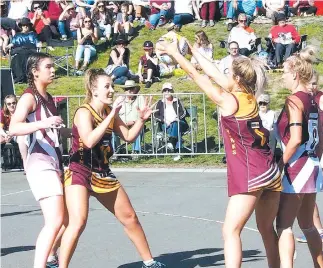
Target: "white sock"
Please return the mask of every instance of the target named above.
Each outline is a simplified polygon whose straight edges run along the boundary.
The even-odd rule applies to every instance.
[[[150,259],[152,260],[143,261],[146,266],[150,266],[154,264],[156,261],[153,260],[155,259]]]
[[[56,256],[54,255],[52,255],[48,257],[47,262],[53,262],[56,258]]]

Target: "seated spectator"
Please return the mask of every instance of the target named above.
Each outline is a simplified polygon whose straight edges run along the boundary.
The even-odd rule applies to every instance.
[[[78,45],[76,50],[75,59],[75,66],[78,75],[82,75],[87,68],[90,61],[96,54],[96,50],[95,45],[97,43],[98,39],[98,31],[96,27],[94,25],[89,15],[86,15],[83,21],[83,26],[79,29],[77,31],[77,37]],[[80,61],[82,57],[84,57],[83,61],[83,65],[81,69],[79,71],[80,65]]]
[[[314,4],[315,1],[313,0],[297,0],[293,3],[292,7],[289,8],[290,13],[294,15],[295,16],[299,16],[297,15],[303,16],[301,15],[307,16],[316,15],[317,9]]]
[[[64,9],[68,6],[68,4],[66,0],[50,0],[48,3],[47,11],[49,12],[49,17],[51,21],[51,29],[55,36],[59,37],[60,34],[59,34],[57,30],[58,28],[59,18]]]
[[[164,25],[172,18],[173,14],[171,8],[171,1],[169,0],[152,0],[154,1],[150,1],[151,7],[151,14],[149,18],[149,23],[145,25],[149,27],[149,29],[153,30],[158,26],[162,26]]]
[[[114,43],[118,36],[118,34],[123,34],[127,42],[130,34],[131,36],[133,33],[133,25],[128,14],[128,6],[126,3],[122,3],[120,9],[121,11],[122,12],[117,14],[116,20],[114,25],[114,29],[113,42]]]
[[[84,18],[94,7],[95,0],[75,0],[75,4],[77,7],[77,11],[81,13]]]
[[[187,131],[189,127],[185,119],[187,113],[181,101],[177,98],[172,95],[174,92],[173,87],[171,83],[164,83],[162,87],[163,98],[157,102],[156,109],[157,110],[154,115],[156,119],[162,123],[162,129],[165,130],[169,137],[167,146],[170,151],[178,152],[180,147],[182,149],[182,134]],[[181,158],[178,156],[173,159],[178,160]]]
[[[146,18],[148,18],[149,12],[150,14],[150,9],[149,4],[150,6],[149,0],[132,0],[132,3],[134,7],[135,11],[135,21],[139,21],[143,24],[144,23]]]
[[[215,19],[217,3],[216,4],[217,0],[201,0],[199,4],[200,11],[200,15],[202,19],[201,27],[203,28],[207,26],[208,24],[210,27],[214,27],[215,23]]]
[[[140,109],[144,106],[145,100],[143,96],[139,96],[137,95],[140,89],[140,85],[136,85],[135,81],[131,80],[127,80],[123,86],[120,87],[124,89],[126,97],[119,112],[119,115],[122,121],[130,128],[132,127],[139,118],[138,108]],[[137,154],[141,152],[141,142],[143,139],[144,132],[143,130],[134,142],[132,146],[132,153]],[[115,148],[120,145],[120,138],[117,136],[115,136]]]
[[[71,4],[67,5],[59,17],[58,28],[61,36],[64,41],[68,38],[72,38],[77,39],[77,30],[82,26],[84,17],[83,19],[82,14],[83,13],[77,13],[73,4]]]
[[[192,0],[174,0],[174,14],[173,23],[171,23],[167,29],[169,31],[175,29],[175,31],[180,31],[181,27],[186,24],[190,23],[194,21]]]
[[[218,64],[219,69],[223,74],[228,75],[230,74],[230,72],[232,65],[233,60],[239,57],[244,57],[244,56],[239,54],[239,46],[237,42],[233,41],[229,43],[228,46],[229,55],[222,59],[221,60]]]
[[[8,15],[8,1],[1,0],[0,3],[0,17],[3,18],[7,17]]]
[[[254,30],[251,27],[247,26],[247,18],[246,14],[242,13],[240,13],[238,17],[238,25],[232,28],[228,38],[228,43],[232,42],[233,41],[237,42],[239,45],[239,53],[242,55],[248,56],[252,53],[251,48],[254,43],[255,43],[256,37]]]
[[[160,81],[160,75],[157,56],[154,52],[153,42],[149,41],[145,41],[143,45],[143,50],[144,48],[145,54],[140,59],[138,69],[138,73],[140,82],[144,82],[146,84],[144,88],[150,88],[153,82],[158,81]]]
[[[40,41],[49,43],[48,42],[51,38],[52,40],[52,32],[50,28],[50,25],[51,21],[49,17],[49,12],[43,9],[42,5],[38,2],[33,2],[32,7],[33,11],[28,14],[28,18],[30,19],[37,34],[37,37]]]
[[[300,42],[300,36],[296,29],[293,25],[287,24],[285,15],[280,13],[276,17],[278,24],[272,27],[269,36],[272,40],[275,47],[275,53],[277,66],[280,68],[282,67],[283,60],[286,59],[295,52],[296,45]]]
[[[20,21],[19,26],[22,30],[22,32],[18,32],[12,39],[11,44],[6,48],[11,49],[10,55],[12,55],[11,66],[13,77],[15,83],[23,83],[27,82],[26,70],[26,66],[29,56],[37,51],[37,47],[41,47],[41,43],[38,41],[36,33],[33,30],[31,22],[28,18],[22,18],[21,23]]]
[[[262,121],[262,123],[263,127],[267,129],[270,133],[269,140],[269,147],[271,148],[272,152],[274,152],[276,147],[276,141],[274,133],[274,124],[276,120],[276,113],[272,110],[269,109],[270,100],[270,96],[267,94],[262,94],[258,97],[257,101],[259,108],[259,115]]]
[[[240,13],[245,13],[247,17],[248,22],[246,23],[249,25],[251,19],[256,9],[256,1],[254,0],[234,0],[227,2],[227,20],[228,18],[227,24],[232,24],[233,22],[237,17]],[[228,29],[230,30],[232,28],[228,25]]]
[[[116,41],[116,47],[110,51],[110,57],[107,66],[105,70],[108,75],[110,75],[115,84],[124,85],[126,81],[130,79],[135,81],[139,80],[138,76],[132,75],[129,70],[130,51],[127,47],[128,43],[124,36],[120,35]]]
[[[195,48],[199,51],[200,54],[211,61],[213,61],[213,46],[208,39],[208,37],[205,33],[205,32],[201,30],[195,33],[195,42],[193,46]],[[200,71],[201,70],[203,69],[201,67],[198,63],[194,57],[192,57],[191,60],[191,62],[196,69]]]
[[[264,0],[263,2],[265,10],[266,10],[266,17],[272,19],[274,25],[277,25],[278,23],[277,18],[278,14],[285,14],[285,0]]]
[[[3,151],[6,144],[6,143],[10,143],[14,145],[14,146],[18,146],[22,158],[23,164],[24,167],[27,156],[27,151],[28,149],[26,144],[27,140],[27,136],[23,136],[15,137],[11,136],[9,132],[9,127],[12,115],[13,115],[16,109],[17,101],[17,97],[14,95],[7,95],[4,99],[4,105],[2,110],[1,108],[0,119],[0,135],[1,151],[1,155],[3,155]]]
[[[99,35],[101,39],[106,40],[109,44],[112,31],[113,19],[113,17],[112,12],[107,9],[103,0],[100,0],[95,3],[96,8],[94,9],[92,17],[93,21],[97,26],[99,30]]]

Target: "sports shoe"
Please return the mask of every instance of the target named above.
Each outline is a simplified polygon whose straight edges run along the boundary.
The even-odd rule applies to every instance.
[[[204,28],[207,26],[207,21],[206,20],[202,20],[201,27]]]
[[[167,143],[167,150],[172,152],[173,150],[174,152],[174,147],[172,143],[168,142],[170,143]]]
[[[147,82],[146,80],[145,88],[150,88],[152,84],[152,82],[153,81],[149,80]]]
[[[59,268],[58,256],[56,255],[55,254],[55,259],[52,261],[46,263],[46,268]]]
[[[209,22],[209,26],[212,27],[216,26],[215,25],[215,24],[214,20],[210,20]]]
[[[181,157],[180,155],[176,155],[173,159],[173,161],[178,161],[182,158]]]
[[[62,35],[62,40],[67,40],[67,35]]]
[[[143,262],[143,264],[142,268],[165,268],[166,266],[166,265],[161,263],[157,261],[155,261],[155,263],[149,266],[146,266]]]
[[[296,237],[296,240],[300,243],[307,243],[307,241],[305,235],[301,235],[303,236]],[[320,237],[322,241],[323,244],[323,233],[320,233]]]
[[[167,22],[168,21],[164,18],[161,18],[159,21],[158,26],[160,27],[164,26]]]

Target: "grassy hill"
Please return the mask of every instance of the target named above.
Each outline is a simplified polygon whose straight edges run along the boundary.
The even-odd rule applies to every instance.
[[[323,37],[322,33],[323,17],[312,17],[308,18],[297,18],[292,21],[297,26],[300,33],[309,35],[307,44],[312,44],[319,48],[319,58],[323,59]],[[166,33],[166,29],[160,28],[154,31],[150,31],[143,27],[138,33],[129,46],[131,53],[131,70],[136,72],[139,59],[143,54],[142,45],[144,41],[149,40],[156,43],[160,36]],[[59,76],[49,88],[49,92],[53,95],[84,95],[83,77],[69,76],[71,77]],[[289,94],[287,90],[283,88],[283,84],[281,78],[281,74],[271,73],[268,92],[271,96],[271,108],[277,110],[282,108],[285,98]],[[156,83],[149,89],[145,89],[143,85],[140,93],[160,93],[162,83],[166,81],[173,83],[176,92],[201,92],[198,88],[192,81],[185,79],[184,80],[177,76],[167,78],[163,78],[161,83]],[[213,28],[207,27],[204,30],[215,47],[214,54],[214,59],[220,59],[227,55],[227,50],[219,48],[219,40],[226,40],[228,35],[224,22],[220,21]],[[220,162],[223,156],[198,156],[193,158],[189,157],[183,158],[178,165],[206,166],[213,165]],[[217,124],[212,118],[212,113],[216,108],[213,103],[207,101],[206,112],[207,116],[206,124],[209,132],[214,134],[214,138],[217,139]],[[97,60],[92,63],[89,67],[100,68],[105,68],[109,57],[110,49],[99,49]],[[171,161],[169,157],[160,157],[136,161],[135,165],[168,165]],[[198,24],[190,24],[182,28],[181,34],[188,38],[192,43],[194,40],[194,33],[202,28]],[[255,29],[257,37],[263,37],[263,46],[265,46],[264,38],[268,35],[271,25],[265,24],[254,24],[250,25]],[[17,95],[21,94],[26,87],[24,83],[15,86]],[[203,113],[201,103],[197,100],[198,112],[199,118],[203,118]],[[323,62],[315,66],[315,67],[322,76],[323,74]],[[71,116],[79,100],[74,100],[70,108]],[[203,133],[199,133],[198,138],[198,142],[203,142],[204,137]],[[199,129],[203,129],[204,125],[203,120],[199,120]],[[2,61],[0,65],[4,66],[8,64],[6,61]],[[116,91],[122,93],[121,89],[116,86]],[[57,49],[54,53],[61,53]],[[321,86],[323,85],[323,81],[321,80]]]

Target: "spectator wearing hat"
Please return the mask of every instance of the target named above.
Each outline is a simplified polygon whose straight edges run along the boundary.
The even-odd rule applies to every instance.
[[[278,21],[278,25],[273,26],[270,31],[269,37],[271,38],[275,47],[275,54],[278,68],[281,68],[284,59],[286,60],[295,50],[296,46],[300,41],[301,37],[294,26],[286,23],[286,18],[284,14],[279,13],[276,17],[277,21]]]
[[[129,70],[130,52],[129,48],[127,48],[128,42],[123,35],[119,35],[119,36],[115,42],[116,43],[116,47],[111,50],[109,60],[107,66],[105,70],[108,75],[110,75],[115,84],[124,85],[126,81],[126,80],[133,79],[138,80],[138,77],[131,74]]]
[[[96,55],[96,51],[95,44],[97,43],[98,39],[98,31],[89,15],[86,15],[83,21],[83,23],[82,27],[77,30],[77,38],[78,44],[75,55],[75,67],[77,71],[76,74],[78,75],[82,75],[87,68],[88,65],[91,59],[92,58]],[[80,70],[80,63],[82,56],[83,58],[83,65]]]
[[[263,127],[267,129],[270,132],[269,145],[273,152],[274,152],[276,145],[276,141],[274,137],[274,124],[276,120],[276,113],[272,110],[269,109],[270,100],[270,96],[267,94],[262,94],[258,97],[257,101],[259,109],[259,115],[262,121],[262,123]]]
[[[128,37],[133,34],[133,24],[130,20],[130,16],[128,13],[128,4],[126,3],[122,3],[120,9],[121,12],[117,14],[116,20],[114,24],[114,31],[113,40],[116,40],[118,36],[118,34],[123,34],[126,40],[127,41],[128,41]]]
[[[123,86],[119,86],[125,90],[126,97],[119,112],[119,115],[122,121],[130,128],[132,127],[139,118],[138,108],[140,109],[144,106],[145,100],[143,96],[139,96],[137,95],[140,90],[140,86],[136,84],[136,82],[132,80],[127,80]],[[144,134],[143,130],[134,142],[132,146],[132,153],[137,154],[141,152],[141,142]],[[120,145],[120,138],[117,136],[115,136],[115,149]]]
[[[160,78],[160,75],[157,56],[154,52],[154,47],[152,42],[150,41],[145,41],[143,45],[143,50],[144,48],[145,54],[140,59],[138,67],[138,73],[140,81],[141,82],[145,82],[145,88],[150,88],[153,82],[156,81],[160,81],[159,76]]]
[[[7,47],[10,51],[12,58],[11,63],[10,61],[14,82],[17,83],[27,82],[26,71],[26,64],[28,59],[30,55],[36,52],[37,47],[41,47],[42,44],[39,41],[36,34],[33,30],[32,24],[29,18],[22,18],[18,26],[23,30],[17,33],[12,39],[11,44]]]
[[[149,25],[148,25],[151,30],[154,30],[157,26],[161,26],[165,25],[168,21],[168,20],[172,18],[173,15],[171,1],[167,0],[152,0],[151,2],[150,0],[151,10],[151,14],[149,18]]]
[[[69,5],[65,7],[65,8],[59,17],[59,18],[58,26],[59,32],[63,40],[66,40],[68,38],[72,38],[76,39],[77,37],[77,30],[82,26],[84,17],[83,17],[81,12],[77,13],[73,4],[69,4]]]
[[[165,130],[168,135],[169,139],[167,146],[171,151],[175,150],[176,153],[182,146],[182,140],[181,138],[183,133],[188,130],[189,127],[185,119],[187,115],[186,109],[184,107],[182,103],[178,98],[173,96],[174,91],[171,83],[164,83],[162,87],[163,98],[157,102],[156,109],[155,118],[162,123],[162,129]],[[179,160],[178,156],[173,160]]]
[[[297,0],[293,3],[292,7],[289,8],[290,13],[291,13],[296,16],[301,15],[307,16],[316,15],[317,9],[314,4],[315,1],[313,0]]]

